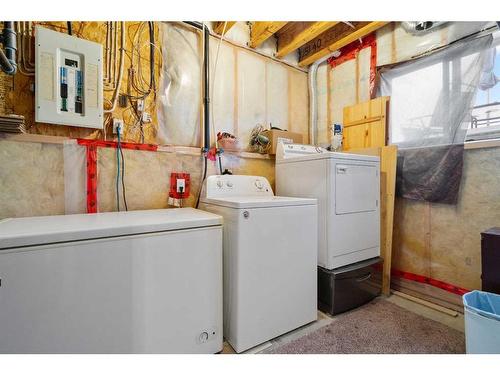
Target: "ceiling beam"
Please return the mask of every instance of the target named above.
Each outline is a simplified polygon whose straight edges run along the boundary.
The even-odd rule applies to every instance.
[[[358,39],[368,35],[390,22],[375,21],[377,22],[352,22],[355,28],[353,28],[346,24],[340,23],[334,27],[324,32],[320,35],[303,46],[299,50],[299,66],[304,67],[310,65],[315,61],[345,46]]]
[[[281,58],[292,52],[337,24],[338,22],[331,21],[329,22],[322,21],[320,22],[296,22],[290,23],[279,31],[277,34],[278,40],[278,49],[276,55],[277,58]]]
[[[237,22],[235,21],[217,21],[219,22],[215,22],[215,25],[213,31],[216,33],[220,35],[222,35],[223,31],[225,33],[227,33],[232,26]],[[226,24],[225,31],[224,29],[224,25]]]
[[[251,31],[250,44],[249,42],[250,47],[255,48],[257,47],[279,30],[287,24],[287,22],[264,22],[258,21],[252,23]]]

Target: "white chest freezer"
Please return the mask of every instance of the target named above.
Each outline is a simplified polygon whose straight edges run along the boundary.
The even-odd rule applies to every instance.
[[[317,316],[317,204],[315,199],[294,198],[274,196],[268,181],[264,177],[223,175],[207,177],[201,201],[200,208],[224,216],[224,335],[236,352],[241,352],[315,320]]]
[[[306,145],[279,143],[276,159],[276,194],[297,197],[318,198],[318,265],[329,270],[380,256],[380,164],[379,157],[346,153],[330,152],[318,147]]]
[[[213,353],[222,350],[222,217],[190,208],[7,219],[0,221],[0,353]]]

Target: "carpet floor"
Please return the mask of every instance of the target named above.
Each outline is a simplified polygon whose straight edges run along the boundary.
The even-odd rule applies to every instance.
[[[423,317],[382,299],[375,300],[359,308],[337,316],[330,324],[298,339],[270,350],[266,353],[279,354],[375,354],[409,354],[418,353],[422,354],[457,353],[465,353],[465,339],[464,334],[443,324]]]

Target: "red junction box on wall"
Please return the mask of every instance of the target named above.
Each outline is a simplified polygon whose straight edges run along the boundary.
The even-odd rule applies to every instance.
[[[189,197],[190,191],[190,173],[180,173],[172,172],[170,178],[170,184],[169,197],[176,199],[185,199]],[[184,186],[181,190],[182,184],[182,180],[184,180]],[[182,194],[181,192],[182,189]]]

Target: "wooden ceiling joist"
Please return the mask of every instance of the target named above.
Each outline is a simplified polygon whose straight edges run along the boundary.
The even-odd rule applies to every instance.
[[[358,39],[370,34],[389,22],[375,21],[377,22],[352,22],[354,28],[344,23],[340,23],[324,32],[320,35],[303,46],[299,50],[299,66],[304,67],[310,65],[315,61],[345,46]]]
[[[259,21],[257,22],[253,22],[251,30],[250,47],[255,48],[257,47],[270,37],[287,24],[287,22],[263,22]]]
[[[235,21],[219,21],[215,23],[214,30],[212,30],[216,33],[220,35],[222,35],[223,31],[225,33],[227,33],[232,26],[237,22]],[[226,23],[225,29],[224,31],[224,26]]]
[[[278,39],[278,49],[275,57],[281,58],[294,51],[332,27],[336,25],[339,22],[330,21],[328,22],[323,21],[319,22],[296,22],[290,23],[283,28],[277,33]]]

